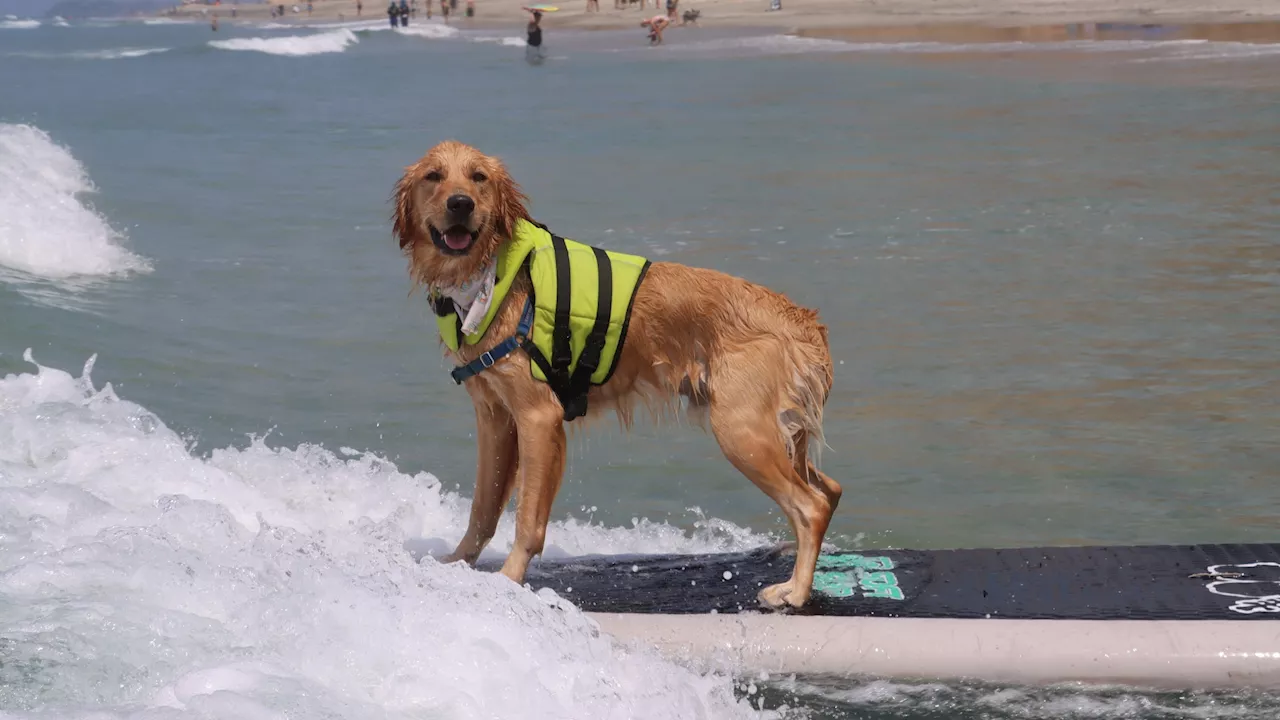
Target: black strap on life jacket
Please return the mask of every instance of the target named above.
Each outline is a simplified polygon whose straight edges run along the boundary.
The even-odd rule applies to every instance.
[[[591,379],[599,366],[602,352],[606,343],[612,310],[612,294],[613,290],[611,262],[604,250],[592,247],[597,266],[598,288],[597,311],[593,326],[586,339],[585,345],[569,382],[571,397],[581,397],[583,402],[583,413],[585,413],[586,396],[591,386]]]
[[[604,251],[592,248],[597,265],[598,296],[596,317],[574,372],[569,371],[573,362],[571,341],[570,306],[572,295],[572,283],[569,253],[563,237],[551,234],[556,270],[556,310],[553,321],[551,359],[546,358],[530,337],[524,344],[525,351],[546,377],[549,386],[562,404],[565,422],[571,421],[586,414],[588,404],[587,398],[591,385],[591,377],[597,369],[605,343],[611,312],[613,286],[610,260]]]
[[[433,312],[440,317],[446,317],[452,314],[455,316],[455,330],[457,341],[460,348],[465,342],[465,335],[462,329],[462,320],[461,313],[458,313],[454,302],[450,297],[441,295],[437,297],[428,296],[428,303]]]

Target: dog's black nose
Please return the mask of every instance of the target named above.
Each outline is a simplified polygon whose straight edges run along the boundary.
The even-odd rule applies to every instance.
[[[459,215],[469,215],[474,211],[475,205],[474,200],[469,196],[462,194],[454,194],[447,198],[446,203],[447,210],[451,213]]]

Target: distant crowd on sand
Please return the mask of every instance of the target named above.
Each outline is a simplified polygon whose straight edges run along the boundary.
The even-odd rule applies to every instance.
[[[450,15],[458,12],[460,0],[420,0],[400,0],[388,0],[386,14],[391,28],[408,27],[410,19],[424,9],[426,18],[431,19],[434,15],[435,2],[439,1],[439,13],[447,24]],[[650,45],[662,44],[664,30],[673,25],[679,16],[681,25],[697,24],[701,11],[692,9],[679,12],[680,0],[652,0],[654,10],[662,10],[665,3],[665,12],[642,20],[639,25],[646,29]],[[312,15],[314,8],[312,0],[301,6],[294,2],[287,11],[285,4],[262,0],[263,5],[270,3],[272,19],[285,17],[289,10],[294,14]],[[533,16],[528,26],[528,46],[537,48],[541,45],[541,6],[525,7]],[[614,0],[614,9],[626,10],[636,5],[644,13],[650,0]],[[196,4],[220,7],[223,0],[183,0],[184,5]],[[475,16],[475,0],[463,0],[465,16],[470,19]],[[599,12],[599,0],[586,0],[586,12]],[[363,17],[364,0],[355,0],[356,17]],[[216,32],[218,28],[218,15],[216,8],[211,19],[211,29]],[[781,0],[771,0],[772,9],[778,9]],[[230,14],[234,19],[237,14],[236,5],[231,5]],[[167,14],[176,14],[178,7],[173,7]],[[339,13],[339,20],[345,20],[345,14]]]

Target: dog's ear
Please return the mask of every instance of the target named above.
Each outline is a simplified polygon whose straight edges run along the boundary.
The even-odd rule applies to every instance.
[[[491,175],[495,190],[495,210],[496,218],[495,227],[504,238],[509,238],[513,234],[516,222],[521,219],[531,219],[527,207],[527,198],[503,165],[499,161]]]
[[[415,216],[415,208],[413,202],[413,187],[417,179],[415,174],[417,169],[417,164],[405,168],[404,173],[394,187],[392,199],[394,203],[393,216],[393,234],[399,239],[399,245],[402,250],[410,250],[417,240],[420,233],[420,225]]]

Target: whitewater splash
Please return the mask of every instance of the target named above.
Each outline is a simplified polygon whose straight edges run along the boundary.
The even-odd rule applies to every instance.
[[[1207,60],[1239,60],[1262,59],[1280,55],[1280,44],[1272,43],[1254,43],[1227,41],[1182,41],[1183,47],[1178,48],[1176,52],[1155,57],[1138,59],[1134,62],[1202,61]]]
[[[223,448],[201,458],[154,414],[91,382],[92,358],[80,378],[46,367],[0,379],[0,563],[0,651],[5,663],[0,699],[6,718],[64,717],[337,718],[576,718],[777,718],[735,699],[732,678],[692,671],[642,650],[619,647],[576,608],[546,591],[534,594],[495,574],[411,559],[404,543],[426,534],[457,538],[466,524],[467,500],[445,491],[433,475],[402,473],[387,460],[345,449],[339,455],[313,445],[271,450],[258,438],[245,449]],[[692,537],[652,522],[621,530],[556,522],[549,535],[575,551],[739,550],[767,540],[724,523],[708,523]],[[510,545],[509,517],[496,542]]]
[[[209,45],[219,49],[239,51],[253,51],[282,56],[306,56],[329,53],[339,53],[345,51],[347,47],[358,42],[357,36],[351,29],[344,28],[310,35],[295,35],[269,38],[259,37],[209,41]]]
[[[98,51],[88,51],[80,53],[72,53],[71,57],[78,59],[103,59],[107,60],[135,58],[167,52],[171,48],[139,48],[125,47],[127,48],[110,49]]]
[[[339,29],[343,28],[355,31],[379,31],[389,29],[385,18],[376,20],[347,20],[335,22],[324,22],[306,25],[311,29]],[[290,29],[296,30],[300,27],[296,24],[276,23],[269,23],[261,26],[265,28]]]
[[[5,19],[7,20],[0,20],[0,29],[34,29],[39,27],[41,23],[36,20]]]
[[[78,199],[78,195],[95,191],[85,169],[68,150],[55,143],[47,133],[30,125],[0,123],[0,266],[39,278],[57,280],[88,276],[105,276],[151,270],[148,262],[120,246],[121,235],[111,228],[103,217]]]
[[[317,28],[333,28],[323,32],[307,35],[292,35],[277,37],[257,37],[210,41],[210,46],[226,50],[245,50],[285,56],[300,56],[342,52],[360,40],[358,33],[381,33],[392,29],[380,23],[375,25],[368,21],[316,25]],[[437,22],[427,22],[392,30],[396,34],[425,39],[457,39],[461,34],[459,29]],[[296,26],[269,24],[262,29],[296,29]],[[509,40],[520,40],[517,38],[501,39],[502,44],[511,44]]]
[[[657,58],[698,54],[719,57],[742,55],[780,55],[834,53],[903,54],[996,54],[1062,52],[1124,54],[1139,56],[1136,61],[1214,59],[1263,57],[1280,53],[1280,46],[1192,39],[1166,40],[1070,40],[1046,42],[1013,41],[1001,42],[954,43],[933,41],[865,42],[803,37],[783,34],[772,34],[668,43],[657,50],[645,47],[615,48],[611,52],[638,53]]]
[[[522,48],[527,46],[526,40],[520,37],[508,36],[471,36],[468,40],[479,43],[488,43],[495,44],[506,47],[520,47]]]
[[[20,52],[6,53],[13,57],[23,57],[37,59],[107,60],[127,59],[168,52],[171,48],[147,48],[126,47],[110,49],[89,51],[77,51],[65,53],[33,52]]]
[[[395,28],[395,32],[402,35],[432,39],[444,39],[457,37],[460,33],[458,29],[450,26],[438,23],[425,23],[406,27]]]

